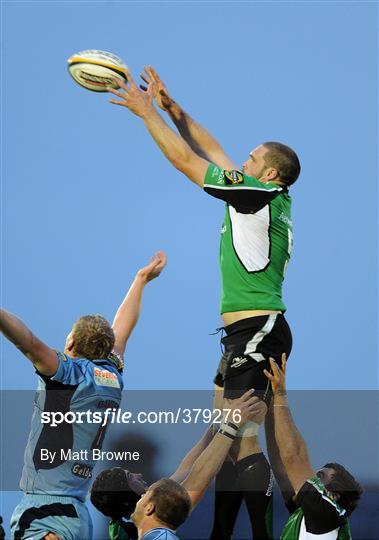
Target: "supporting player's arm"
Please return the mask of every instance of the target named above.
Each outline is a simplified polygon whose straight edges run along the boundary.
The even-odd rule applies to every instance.
[[[152,258],[149,264],[138,271],[130,288],[123,301],[117,311],[112,326],[115,336],[114,352],[123,357],[127,342],[138,320],[141,308],[143,292],[146,284],[160,275],[167,262],[166,256],[164,252],[160,251]]]
[[[180,483],[184,481],[188,476],[191,470],[194,463],[197,459],[208,446],[212,440],[214,435],[213,431],[213,427],[211,425],[196,444],[186,455],[181,462],[176,470],[171,476],[172,479]]]
[[[198,155],[224,169],[237,169],[238,167],[229,158],[217,140],[203,127],[190,117],[190,115],[183,110],[179,104],[172,99],[165,85],[156,72],[151,66],[145,67],[145,73],[141,75],[142,78],[148,86],[147,87],[141,86],[145,91],[151,86],[153,96],[158,106],[163,110],[167,112],[183,138]]]
[[[33,364],[37,371],[43,375],[50,376],[54,375],[58,367],[58,358],[55,350],[49,347],[33,334],[31,330],[17,317],[4,309],[0,309],[0,329],[7,339],[13,343]]]
[[[314,471],[311,466],[307,446],[295,424],[291,414],[287,399],[285,382],[286,364],[286,357],[284,353],[282,356],[282,368],[280,368],[274,360],[270,358],[271,372],[264,370],[266,376],[270,380],[274,396],[274,404],[275,438],[279,448],[280,456],[289,479],[296,494],[307,480],[315,475]]]
[[[228,454],[235,439],[237,431],[233,434],[233,429],[230,425],[222,424],[219,431],[215,435],[210,443],[196,460],[188,476],[182,483],[188,492],[192,502],[193,507],[201,500],[210,483],[220,469]],[[267,410],[266,405],[260,400],[252,394],[253,390],[249,390],[240,398],[228,402],[227,408],[239,414],[232,413],[229,417],[233,425],[240,427],[249,419],[256,420],[258,417],[262,422],[262,407]]]
[[[162,152],[172,164],[176,168],[184,174],[192,181],[203,188],[205,175],[210,163],[206,160],[198,156],[184,140],[173,130],[166,123],[154,107],[152,96],[152,89],[150,88],[145,92],[139,89],[131,76],[130,72],[127,72],[127,76],[130,86],[117,81],[123,91],[109,89],[109,91],[119,97],[121,101],[114,99],[110,100],[111,103],[127,107],[132,112],[136,115],[142,118],[149,132]]]

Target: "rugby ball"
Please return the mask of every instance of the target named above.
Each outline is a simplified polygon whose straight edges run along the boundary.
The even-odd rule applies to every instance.
[[[123,70],[127,67],[121,58],[109,52],[98,50],[85,50],[72,55],[68,60],[68,70],[73,79],[81,86],[89,90],[97,92],[107,92],[109,87],[117,89],[119,86],[114,79],[126,82],[127,78]]]

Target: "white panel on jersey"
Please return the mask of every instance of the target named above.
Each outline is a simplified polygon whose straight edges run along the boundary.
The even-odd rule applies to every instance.
[[[311,533],[306,530],[305,522],[304,517],[302,520],[298,538],[298,540],[337,540],[338,536],[339,529],[338,528],[332,531],[326,533],[320,534],[315,534]]]
[[[229,212],[232,228],[232,239],[234,248],[239,258],[247,271],[252,272],[263,270],[270,261],[269,257],[270,247],[269,229],[270,221],[270,217],[269,204],[254,214],[247,214],[239,213],[231,206],[229,206]]]

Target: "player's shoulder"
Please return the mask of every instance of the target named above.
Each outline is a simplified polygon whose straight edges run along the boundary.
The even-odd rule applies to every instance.
[[[170,529],[164,528],[155,528],[145,534],[141,539],[142,540],[179,540],[179,538],[175,533],[175,532]]]
[[[297,504],[303,509],[306,523],[312,525],[312,527],[322,528],[324,532],[329,530],[333,530],[341,525],[345,520],[346,511],[338,503],[326,489],[322,482],[316,475],[305,482],[299,491],[296,497]]]

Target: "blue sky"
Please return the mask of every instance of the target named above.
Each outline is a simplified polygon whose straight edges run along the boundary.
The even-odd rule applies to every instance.
[[[3,45],[2,66],[2,305],[20,316],[44,341],[60,349],[73,322],[82,314],[99,312],[111,319],[138,268],[158,249],[166,250],[169,262],[166,272],[146,289],[142,317],[127,350],[126,388],[137,389],[210,389],[220,350],[217,336],[209,336],[220,323],[218,315],[219,296],[218,245],[224,205],[203,193],[170,166],[151,141],[140,120],[126,110],[107,104],[107,96],[88,92],[74,83],[66,71],[67,57],[81,49],[98,48],[119,54],[137,77],[145,64],[152,64],[165,81],[174,98],[217,137],[233,160],[242,164],[251,149],[266,140],[279,140],[295,148],[302,161],[302,175],[293,189],[294,250],[283,290],[295,344],[289,363],[288,385],[294,389],[375,389],[377,384],[376,127],[377,58],[376,53],[376,4],[371,2],[6,2],[2,4]],[[32,389],[36,385],[34,371],[14,348],[3,341],[0,373],[3,389]]]

